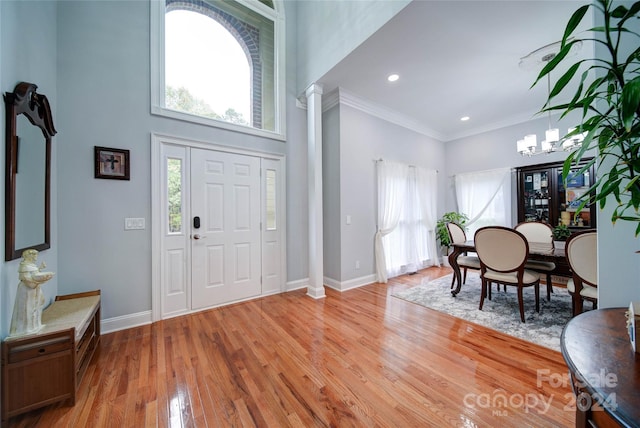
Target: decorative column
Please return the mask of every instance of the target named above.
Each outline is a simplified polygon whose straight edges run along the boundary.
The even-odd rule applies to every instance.
[[[308,149],[308,155],[309,239],[309,283],[306,294],[315,299],[326,297],[323,281],[323,203],[322,178],[322,85],[312,84],[306,89],[307,105]]]

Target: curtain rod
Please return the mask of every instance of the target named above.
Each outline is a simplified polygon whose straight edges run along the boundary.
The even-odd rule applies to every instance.
[[[380,162],[384,162],[384,159],[382,158],[378,158],[380,159],[373,159],[373,161],[377,163]],[[408,167],[412,168],[416,168],[416,166],[414,165],[409,164]],[[436,173],[439,173],[439,170],[435,169]]]

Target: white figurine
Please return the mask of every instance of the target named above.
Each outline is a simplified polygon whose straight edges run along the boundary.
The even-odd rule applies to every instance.
[[[45,301],[40,285],[48,281],[54,276],[54,272],[41,272],[46,266],[43,262],[38,268],[37,263],[38,250],[29,249],[22,252],[22,260],[18,268],[20,282],[18,286],[11,323],[10,332],[11,337],[35,333],[42,328],[41,320],[42,312]]]

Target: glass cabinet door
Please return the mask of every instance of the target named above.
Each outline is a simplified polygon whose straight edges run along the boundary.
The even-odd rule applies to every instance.
[[[563,180],[561,169],[557,174],[558,184],[557,188],[558,208],[558,223],[563,224],[572,228],[590,228],[594,226],[592,224],[591,211],[587,206],[576,216],[576,212],[582,201],[577,200],[587,192],[592,183],[589,170],[582,174],[577,174],[578,168],[570,171],[566,186]]]
[[[518,222],[533,221],[541,221],[549,224],[554,227],[560,224],[565,224],[573,231],[590,228],[596,228],[596,216],[595,205],[587,206],[577,215],[576,212],[581,203],[577,198],[586,193],[595,182],[594,167],[579,175],[580,167],[572,168],[566,187],[562,176],[563,162],[550,162],[548,163],[525,166],[517,168],[517,186],[518,198],[517,202],[518,216]]]
[[[522,177],[524,185],[523,199],[524,209],[524,221],[541,221],[549,224],[551,218],[550,213],[550,193],[549,189],[550,183],[550,171],[545,170],[524,172]]]

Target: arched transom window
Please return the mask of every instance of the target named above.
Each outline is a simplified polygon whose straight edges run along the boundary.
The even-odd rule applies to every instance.
[[[277,73],[281,56],[278,26],[282,24],[271,1],[246,0],[242,2],[211,0],[164,0],[164,11],[157,13],[157,30],[164,37],[159,37],[158,56],[155,62],[160,69],[157,74],[156,95],[152,101],[152,112],[195,121],[233,129],[246,128],[283,133],[280,119],[284,113],[280,108],[281,77]]]

